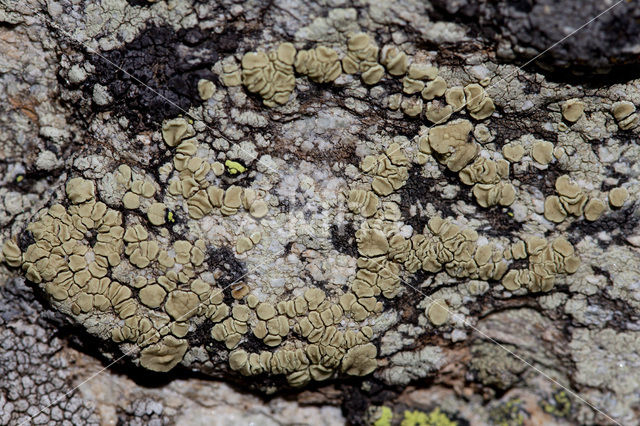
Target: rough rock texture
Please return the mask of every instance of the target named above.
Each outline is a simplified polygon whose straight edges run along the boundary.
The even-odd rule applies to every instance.
[[[0,88],[6,101],[0,116],[0,332],[4,338],[0,382],[0,418],[3,423],[104,423],[150,424],[315,422],[319,424],[636,424],[640,417],[640,383],[637,352],[640,268],[640,152],[638,148],[640,83],[613,69],[612,82],[592,87],[518,69],[507,50],[531,57],[562,37],[543,2],[533,4],[446,2],[290,2],[106,1],[0,2]],[[625,3],[555,49],[546,63],[580,72],[634,60],[635,4]],[[604,7],[590,4],[571,13],[569,26],[576,29]],[[513,46],[483,38],[466,14]],[[627,22],[610,42],[611,25]]]
[[[544,0],[500,1],[434,0],[433,5],[441,12],[472,25],[477,31],[498,43],[497,56],[507,59],[517,58],[524,62],[535,57],[583,26],[610,7],[612,9],[586,26],[589,36],[569,37],[536,61],[534,65],[561,72],[565,70],[575,74],[608,72],[614,69],[613,79],[623,70],[635,74],[633,65],[638,63],[640,48],[638,41],[640,34],[640,7],[634,2],[620,1],[604,2],[585,2],[578,0]]]
[[[6,282],[1,290],[0,319],[0,336],[2,343],[2,353],[0,357],[0,411],[2,424],[28,424],[32,422],[36,424],[99,424],[99,419],[94,412],[95,407],[73,393],[74,374],[72,364],[64,352],[64,341],[58,337],[54,325],[43,318],[53,314],[40,304],[21,280],[15,279]]]
[[[297,401],[276,397],[267,402],[221,383],[185,376],[158,380],[130,371],[123,365],[104,370],[107,360],[102,363],[86,353],[78,350],[84,344],[77,339],[88,337],[80,333],[74,337],[57,314],[41,304],[21,279],[12,279],[5,282],[0,292],[0,315],[2,344],[0,390],[0,425],[35,424],[68,425],[130,424],[134,425],[207,424],[218,425],[251,423],[273,425],[297,423],[318,424],[341,424],[344,420],[339,409],[333,405],[319,408],[317,403],[300,405]],[[315,423],[308,419],[322,419]]]

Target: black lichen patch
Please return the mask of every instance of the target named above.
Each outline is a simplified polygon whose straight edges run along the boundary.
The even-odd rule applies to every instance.
[[[126,0],[129,5],[134,6],[139,6],[143,7],[152,5],[153,3],[148,0]]]
[[[332,224],[330,230],[330,235],[331,241],[336,250],[342,253],[353,257],[357,257],[357,244],[355,238],[355,230],[351,222],[346,222],[342,224]]]
[[[461,188],[455,200],[446,199],[441,196],[438,189],[445,181],[438,179],[421,176],[420,167],[414,167],[409,170],[409,177],[405,185],[397,191],[401,197],[401,203],[400,208],[404,222],[413,227],[416,232],[422,232],[430,218],[418,211],[415,215],[411,215],[411,207],[419,204],[424,207],[428,203],[432,204],[443,217],[455,217],[459,214],[454,211],[453,206],[460,201],[472,205],[477,205],[469,187],[461,184],[457,174],[450,171],[441,165],[440,169],[444,178],[448,184],[460,186]],[[488,237],[509,235],[514,236],[520,233],[523,225],[514,219],[509,208],[500,206],[484,208],[478,206],[475,216],[487,224],[478,228],[478,232]]]
[[[497,237],[509,235],[515,238],[522,232],[522,223],[515,220],[512,210],[507,207],[496,206],[491,208],[483,209],[480,211],[484,212],[483,217],[488,223],[486,225],[480,226],[477,230],[479,234],[489,237]]]
[[[509,269],[528,269],[529,265],[529,263],[528,259],[513,259],[509,265]]]
[[[538,79],[536,75],[532,76],[523,74],[524,75],[518,75],[517,78],[523,85],[522,89],[524,93],[528,95],[531,94],[539,94],[542,87],[542,82]]]
[[[198,347],[206,344],[211,341],[211,330],[215,324],[209,319],[207,319],[196,327],[194,331],[189,332],[186,337],[189,347]]]
[[[224,289],[235,283],[239,282],[247,273],[247,269],[245,265],[237,259],[231,249],[225,246],[218,248],[209,248],[207,251],[207,262],[211,268],[220,271],[220,276],[216,278],[218,286]]]
[[[603,73],[590,74],[585,72],[584,68],[577,68],[571,72],[567,72],[567,70],[556,70],[545,73],[548,81],[561,84],[569,84],[574,85],[578,83],[584,85],[585,90],[606,88],[616,84],[623,84],[640,77],[640,68],[637,64],[631,63],[625,64],[617,64],[610,68],[603,69]]]
[[[513,47],[507,55],[498,54],[498,59],[514,62],[552,77],[559,77],[560,81],[593,83],[594,78],[604,71],[610,70],[609,77],[618,81],[627,81],[633,78],[621,74],[625,71],[634,71],[637,77],[639,57],[628,46],[635,46],[640,32],[639,16],[640,8],[635,2],[623,2],[613,5],[601,2],[586,2],[578,0],[521,0],[515,1],[461,0],[453,2],[445,0],[433,0],[433,18],[462,23],[470,30],[470,38],[495,46],[506,40]],[[589,21],[589,34],[569,38],[551,49],[547,48],[566,35],[565,31],[567,27],[577,28]]]
[[[410,209],[419,203],[423,208],[429,202],[446,217],[455,216],[451,206],[451,200],[446,200],[441,197],[437,190],[438,186],[438,180],[434,178],[430,178],[422,176],[420,167],[413,167],[409,169],[409,177],[403,187],[396,191],[400,195],[401,199],[400,208],[404,222],[413,227],[416,232],[421,232],[428,223],[429,218],[417,211],[415,215],[412,215]]]
[[[227,186],[235,185],[244,188],[250,188],[255,180],[255,174],[246,172],[234,175],[229,172],[228,168],[225,168],[225,172],[220,178],[222,183]]]
[[[92,77],[84,84],[83,89],[88,97],[92,96],[94,84],[106,86],[115,102],[107,107],[128,119],[132,130],[137,130],[154,127],[166,117],[173,117],[183,113],[193,104],[201,102],[197,89],[197,83],[202,77],[216,82],[216,77],[209,68],[218,60],[218,50],[217,41],[220,36],[197,29],[175,31],[167,27],[151,27],[144,30],[136,39],[120,48],[88,57],[96,70]]]
[[[501,107],[497,106],[496,108],[500,114],[501,118],[493,119],[487,123],[492,135],[496,137],[495,143],[500,147],[509,142],[514,141],[525,135],[531,134],[536,138],[557,144],[557,134],[544,128],[542,124],[550,121],[549,112],[541,108],[534,108],[528,111],[522,112],[504,112]],[[525,87],[530,86],[529,90],[535,93],[536,87],[536,83],[529,80]]]
[[[248,333],[244,336],[244,340],[241,345],[241,349],[243,349],[249,353],[258,353],[262,351],[271,351],[274,349],[266,345],[262,339],[258,339],[253,333]]]
[[[423,292],[428,289],[420,290],[423,282],[427,279],[430,274],[425,271],[419,270],[411,276],[407,282],[402,283],[407,289],[391,301],[383,300],[385,307],[385,312],[389,307],[399,313],[403,324],[419,324],[419,317],[424,311],[417,307],[418,301],[420,299],[416,299],[416,292],[422,293],[421,294],[420,298],[427,293]],[[430,295],[432,292],[428,291]]]
[[[35,240],[31,231],[25,230],[27,231],[22,232],[19,237],[18,240],[18,245],[21,251],[25,252],[29,246],[35,243]]]
[[[35,165],[33,164],[27,164],[27,172],[24,174],[17,174],[14,179],[4,184],[4,188],[11,191],[19,192],[24,194],[37,192],[36,186],[45,184],[49,186],[54,186],[57,178],[62,174],[62,169],[58,169],[51,171],[36,170]],[[0,175],[7,173],[5,170],[0,170]]]
[[[601,248],[605,249],[611,244],[626,245],[626,237],[632,234],[640,222],[640,210],[633,206],[629,207],[612,211],[606,213],[596,221],[590,222],[582,218],[572,223],[567,230],[567,237],[570,242],[575,245],[588,235],[594,237]],[[599,233],[607,234],[610,238],[605,240],[597,237]]]
[[[631,324],[637,324],[640,319],[637,310],[623,299],[615,299],[608,296],[607,292],[601,292],[588,298],[589,305],[597,305],[603,312],[608,312],[612,315],[604,324],[600,325],[604,328],[613,328],[617,330],[624,331],[631,329]],[[604,276],[607,279],[608,287],[613,287],[613,281],[609,272],[596,266],[592,265],[592,268],[596,274]]]
[[[340,388],[344,396],[342,408],[349,425],[362,425],[371,424],[366,421],[366,414],[369,407],[374,406],[388,405],[389,403],[397,398],[401,390],[398,388],[390,387],[373,378],[367,378],[367,388],[362,387],[362,379],[353,379],[343,384]]]

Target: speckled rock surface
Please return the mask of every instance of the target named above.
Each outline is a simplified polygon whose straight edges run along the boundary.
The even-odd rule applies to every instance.
[[[537,56],[559,41],[566,39],[537,60],[536,64],[548,69],[578,74],[596,74],[616,70],[611,79],[617,79],[622,69],[635,74],[633,65],[638,63],[640,25],[638,21],[640,9],[636,3],[624,1],[598,2],[583,2],[579,0],[526,0],[514,2],[502,1],[434,0],[433,3],[437,10],[453,18],[462,20],[472,25],[477,32],[498,43],[498,54],[504,58],[517,58],[524,62]],[[571,33],[584,26],[590,36],[568,37]],[[592,20],[601,14],[600,18]]]
[[[639,81],[617,76],[617,83],[588,87],[519,69],[472,28],[418,1],[374,2],[155,2],[112,0],[99,2],[0,2],[0,87],[8,102],[0,117],[0,269],[4,371],[0,383],[0,420],[5,423],[212,424],[310,422],[314,424],[635,424],[640,417],[640,383],[637,350],[640,272]],[[534,50],[553,43],[554,32],[541,29]],[[596,39],[618,15],[613,13],[597,25]],[[588,28],[571,40],[578,46],[590,39]],[[496,5],[498,12],[512,15],[510,7]]]

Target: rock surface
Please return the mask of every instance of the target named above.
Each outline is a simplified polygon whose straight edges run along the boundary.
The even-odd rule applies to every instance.
[[[639,81],[611,70],[615,83],[594,88],[519,69],[509,52],[529,58],[599,13],[603,5],[576,8],[561,28],[545,1],[515,5],[484,2],[349,2],[154,2],[118,1],[0,2],[0,89],[8,102],[0,115],[0,326],[3,350],[0,372],[0,419],[1,423],[134,424],[288,423],[339,424],[635,424],[640,417],[637,349],[640,275]],[[582,72],[634,61],[635,4],[624,3],[548,53],[546,64]],[[502,44],[480,36],[474,20],[492,29]],[[607,37],[614,22],[627,22],[613,42]]]
[[[434,6],[452,18],[462,20],[470,24],[481,34],[496,42],[498,56],[508,60],[517,58],[523,63],[549,50],[535,61],[535,65],[561,73],[567,71],[576,75],[606,73],[614,69],[611,78],[617,79],[626,72],[634,74],[634,64],[638,64],[640,49],[639,39],[640,33],[640,8],[635,2],[585,2],[578,0],[526,0],[514,2],[502,1],[434,0]],[[570,36],[583,27],[588,36]]]

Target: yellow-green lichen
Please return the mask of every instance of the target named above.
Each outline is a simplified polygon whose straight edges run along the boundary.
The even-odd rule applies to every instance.
[[[371,422],[372,426],[391,426],[393,418],[393,412],[391,408],[386,406],[379,407],[375,407],[375,412],[372,416],[376,419]]]
[[[552,401],[550,402],[544,400],[540,402],[540,405],[545,412],[559,418],[566,418],[571,412],[572,405],[569,397],[566,391],[562,390],[559,390],[552,395]]]
[[[458,426],[457,422],[452,420],[443,412],[437,407],[433,411],[427,412],[416,410],[406,410],[402,421],[399,425],[403,426]]]
[[[504,403],[502,403],[489,411],[490,418],[493,424],[500,426],[521,426],[525,424],[525,420],[528,416],[522,405],[523,405],[522,401],[518,398],[513,398]]]
[[[247,169],[241,163],[234,161],[230,160],[226,160],[225,165],[229,174],[234,175],[246,172]]]

